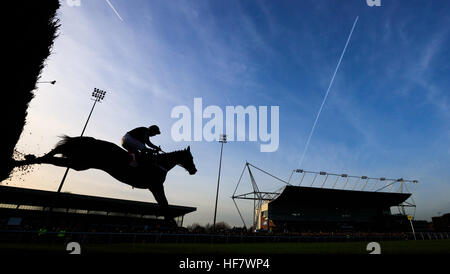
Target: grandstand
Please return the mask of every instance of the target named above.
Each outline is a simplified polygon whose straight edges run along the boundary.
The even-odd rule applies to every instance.
[[[269,229],[267,220],[271,220],[272,226],[281,229],[286,229],[290,231],[341,231],[345,230],[356,231],[406,231],[409,223],[405,215],[391,215],[390,207],[399,205],[411,196],[411,194],[405,193],[388,193],[316,188],[312,187],[286,186],[283,191],[276,199],[265,203],[260,211],[260,216],[258,221],[257,228],[262,229]]]
[[[433,217],[432,218],[433,227],[435,231],[450,231],[450,213],[448,213],[441,216],[437,216]]]
[[[141,232],[157,230],[165,225],[159,206],[155,203],[151,203],[67,193],[63,193],[5,186],[0,186],[0,229],[14,229],[37,230],[43,228],[55,230],[82,231],[112,231]],[[192,207],[169,205],[170,214],[175,218],[178,226],[182,226],[185,215],[197,209]]]
[[[235,199],[253,200],[253,227],[257,230],[265,230],[286,232],[403,232],[411,229],[405,208],[411,208],[415,213],[415,203],[408,188],[408,184],[416,184],[418,180],[406,180],[402,178],[392,179],[382,177],[376,178],[365,176],[354,176],[346,174],[335,174],[322,171],[318,172],[308,171],[298,169],[293,171],[288,181],[283,180],[249,163],[245,164],[232,198],[245,226],[245,221]],[[285,184],[282,188],[271,192],[261,191],[253,175],[252,168]],[[242,194],[236,194],[245,170],[248,171],[253,191]],[[298,185],[293,185],[292,175],[295,173],[301,174],[301,179]],[[398,207],[398,214],[392,214],[391,207]]]

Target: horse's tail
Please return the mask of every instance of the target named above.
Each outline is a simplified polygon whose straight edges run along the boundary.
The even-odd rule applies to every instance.
[[[85,136],[81,137],[71,137],[64,134],[53,150],[50,155],[60,154],[65,158],[69,159],[70,163],[74,166],[80,167],[96,167],[100,165],[112,166],[123,162],[128,163],[128,153],[116,145],[110,142]]]
[[[67,143],[71,143],[70,142],[73,137],[71,137],[67,135],[61,135],[63,136],[58,136],[62,139],[56,144],[55,149],[63,147],[67,145]]]
[[[71,137],[63,134],[62,138],[57,144],[54,149],[55,153],[61,154],[65,157],[71,157],[71,158],[79,156],[84,155],[89,151],[93,150],[99,141],[94,138],[90,137]]]

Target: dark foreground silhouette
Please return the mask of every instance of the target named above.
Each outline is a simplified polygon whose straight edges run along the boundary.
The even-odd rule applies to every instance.
[[[103,170],[119,181],[123,182],[136,188],[147,189],[151,191],[160,207],[166,221],[173,223],[173,218],[170,214],[168,208],[168,202],[164,190],[163,184],[166,178],[167,173],[178,164],[188,171],[190,175],[195,174],[197,170],[193,161],[193,157],[190,151],[190,146],[186,149],[157,155],[142,154],[139,159],[137,168],[129,165],[130,159],[129,153],[113,143],[89,137],[71,137],[65,136],[56,146],[53,150],[41,157],[36,157],[33,155],[27,155],[25,160],[13,162],[16,167],[24,165],[39,164],[50,164],[63,167],[68,167],[79,171],[86,170],[91,168]],[[59,153],[63,157],[56,157]]]
[[[60,6],[59,0],[49,0],[45,1],[2,1],[2,10],[9,15],[3,24],[2,31],[2,65],[5,69],[3,74],[2,89],[7,97],[0,100],[0,117],[2,117],[2,141],[0,145],[0,182],[8,178],[13,167],[12,159],[15,147],[21,135],[26,121],[28,106],[34,95],[34,91],[44,65],[45,61],[50,54],[60,24],[57,18],[57,11]]]

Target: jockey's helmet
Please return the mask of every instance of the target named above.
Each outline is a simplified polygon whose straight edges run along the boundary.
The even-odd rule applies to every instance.
[[[160,134],[160,130],[158,126],[156,125],[151,125],[149,128],[149,130],[151,133],[157,135],[155,134]]]

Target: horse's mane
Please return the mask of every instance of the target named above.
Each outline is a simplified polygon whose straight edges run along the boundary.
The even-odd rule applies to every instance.
[[[177,150],[165,153],[160,154],[157,156],[162,158],[166,157],[170,157],[168,156],[176,157],[186,154],[188,151],[185,149],[180,149],[182,150]]]

